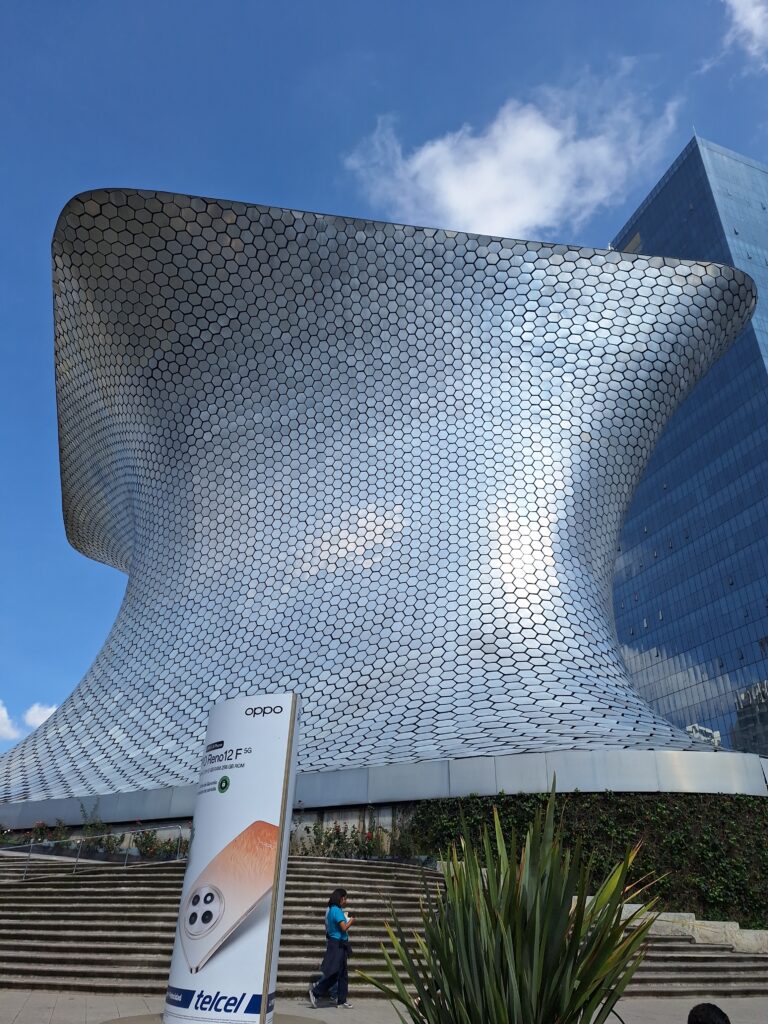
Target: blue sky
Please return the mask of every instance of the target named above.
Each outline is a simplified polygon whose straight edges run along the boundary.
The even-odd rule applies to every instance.
[[[70,693],[105,640],[126,587],[123,574],[85,559],[67,545],[61,519],[54,387],[49,244],[57,213],[72,194],[94,187],[130,185],[346,214],[604,246],[695,130],[705,137],[768,163],[768,0],[648,0],[634,4],[605,0],[510,0],[506,2],[278,0],[130,0],[39,0],[0,6],[0,328],[4,372],[0,381],[0,565],[0,750],[9,747]]]

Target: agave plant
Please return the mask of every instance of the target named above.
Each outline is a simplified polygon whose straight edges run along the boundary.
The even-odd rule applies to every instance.
[[[562,833],[555,821],[554,788],[543,815],[538,811],[519,854],[515,835],[506,841],[495,811],[493,833],[485,829],[478,849],[466,838],[452,850],[445,869],[445,892],[426,891],[422,904],[422,932],[407,934],[393,910],[388,932],[394,955],[384,948],[390,979],[386,983],[363,975],[397,1005],[401,1021],[429,1024],[603,1024],[641,961],[652,920],[654,900],[625,912],[652,883],[645,879],[628,884],[628,874],[640,847],[632,848],[601,883],[594,880],[592,858],[585,858],[578,843],[571,852],[564,847]]]

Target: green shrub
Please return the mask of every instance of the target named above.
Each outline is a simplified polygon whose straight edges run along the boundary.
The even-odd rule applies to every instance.
[[[41,844],[59,842],[69,838],[71,830],[61,819],[56,819],[55,825],[50,826],[43,821],[36,821],[29,832],[15,834],[8,832],[4,837],[3,841],[10,844],[25,843]]]
[[[580,840],[585,851],[594,857],[595,870],[604,873],[630,846],[643,841],[634,870],[659,876],[659,909],[694,913],[700,918],[714,920],[737,920],[743,927],[766,928],[768,921],[768,798],[719,794],[575,793],[556,797],[566,843],[573,845]],[[467,836],[476,841],[492,819],[495,805],[504,832],[523,834],[547,796],[535,794],[501,795],[494,797],[471,797],[423,801],[400,807],[397,829],[393,833],[393,853],[399,856],[437,855],[461,838],[463,821]]]
[[[178,838],[172,837],[158,842],[158,847],[156,856],[162,859],[173,859],[176,857],[179,843]]]
[[[305,826],[304,833],[298,844],[298,855],[338,858],[369,859],[383,857],[388,851],[389,843],[387,830],[372,822],[360,830],[356,825],[351,826],[335,824],[326,827],[316,822],[311,826]]]
[[[83,824],[82,826],[83,840],[81,849],[83,853],[97,853],[101,847],[101,840],[98,838],[108,831],[108,827],[99,816],[98,809],[98,800],[91,812],[86,812],[85,808],[82,802],[80,804],[80,811]]]
[[[151,858],[157,856],[160,847],[160,843],[157,837],[157,831],[154,829],[146,829],[133,833],[133,844],[137,849],[141,856]]]
[[[112,833],[103,836],[99,842],[99,849],[112,856],[121,850],[125,837],[125,833]]]
[[[36,821],[32,827],[31,834],[31,842],[35,844],[40,844],[49,839],[49,827],[42,821]]]
[[[133,833],[132,843],[137,849],[140,856],[152,859],[176,859],[177,853],[185,856],[189,848],[189,840],[182,838],[180,843],[177,833],[165,839],[159,838],[157,829],[144,829]]]
[[[15,831],[8,829],[3,832],[2,841],[2,845],[9,846],[27,846],[31,841],[31,832],[27,831]]]
[[[554,792],[543,814],[538,808],[519,856],[514,832],[506,839],[498,813],[494,812],[492,831],[483,828],[478,846],[464,836],[452,849],[445,874],[445,894],[425,887],[426,899],[422,904],[423,934],[407,933],[393,909],[394,925],[387,928],[395,954],[385,951],[391,982],[368,980],[402,1007],[415,1024],[586,1024],[603,1024],[641,961],[645,938],[653,920],[650,903],[621,920],[625,903],[635,902],[644,890],[643,880],[632,886],[626,881],[639,848],[632,849],[599,880],[592,858],[585,858],[578,843],[571,852],[565,847],[562,831],[555,824]]]
[[[72,830],[62,819],[58,818],[55,823],[49,830],[49,837],[51,841],[60,842],[70,839]]]

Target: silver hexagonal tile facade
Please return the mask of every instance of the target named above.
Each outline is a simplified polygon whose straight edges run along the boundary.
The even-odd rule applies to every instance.
[[[755,304],[749,277],[728,267],[350,219],[162,193],[110,190],[77,196],[62,213],[54,238],[57,373],[65,518],[70,541],[83,553],[127,571],[130,580],[118,619],[90,672],[45,725],[0,760],[0,796],[12,800],[130,791],[191,782],[210,704],[226,696],[291,689],[303,694],[300,769],[309,770],[554,749],[687,747],[692,744],[634,694],[617,648],[611,601],[612,568],[622,516],[657,437],[680,400],[742,329]]]

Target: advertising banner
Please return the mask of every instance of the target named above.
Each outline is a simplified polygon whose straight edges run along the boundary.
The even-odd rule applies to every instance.
[[[272,1024],[281,919],[295,776],[295,746],[298,703],[295,695],[271,695],[239,698],[218,704],[210,712],[195,808],[193,834],[182,894],[164,1015],[164,1024],[193,1021],[214,1024]]]

